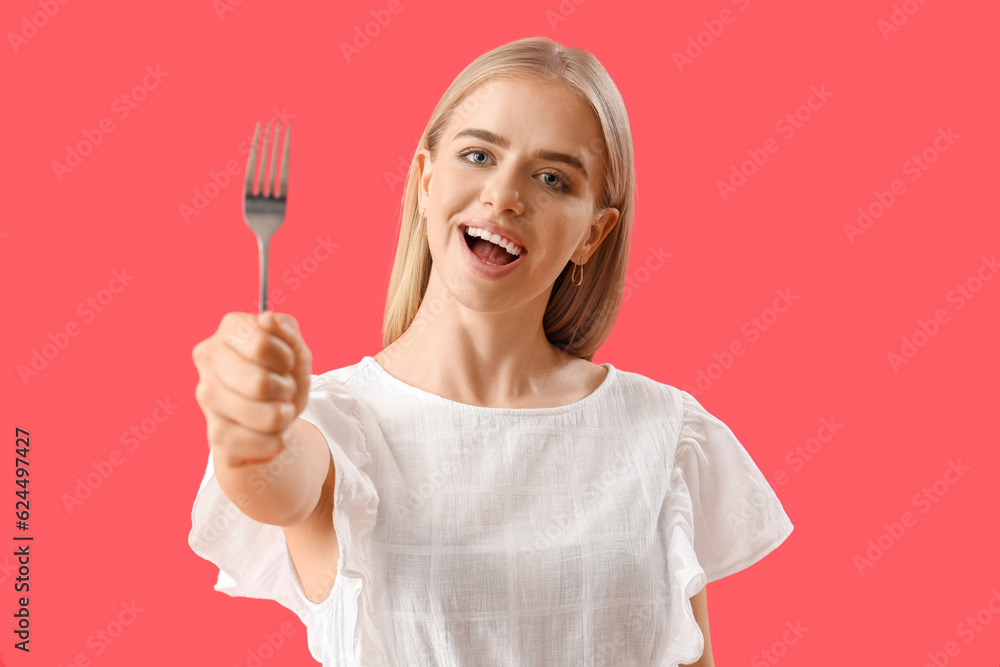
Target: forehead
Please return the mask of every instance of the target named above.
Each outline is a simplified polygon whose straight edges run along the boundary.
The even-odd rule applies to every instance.
[[[458,132],[469,127],[486,129],[505,137],[512,145],[512,150],[525,150],[544,149],[576,154],[588,165],[599,164],[604,145],[599,120],[590,105],[574,90],[564,83],[543,82],[528,78],[519,77],[514,79],[496,78],[480,84],[456,108],[446,132],[447,140],[452,140]]]

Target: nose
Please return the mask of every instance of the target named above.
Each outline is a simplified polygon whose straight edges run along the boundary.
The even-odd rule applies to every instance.
[[[508,170],[498,169],[494,177],[485,184],[480,199],[482,204],[491,204],[500,214],[509,209],[519,216],[523,214],[525,209],[517,189],[516,176]]]

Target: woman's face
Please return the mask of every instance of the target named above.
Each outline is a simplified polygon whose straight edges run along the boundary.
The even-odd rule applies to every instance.
[[[494,79],[480,85],[459,105],[444,133],[435,160],[421,150],[420,210],[426,209],[427,239],[437,277],[468,306],[502,311],[535,299],[547,301],[550,288],[569,260],[584,264],[618,220],[618,209],[596,209],[604,177],[604,147],[598,119],[587,103],[564,84],[541,83],[528,78]],[[503,267],[508,252],[498,246],[482,245],[474,252],[467,241],[466,226],[488,229],[517,243],[521,249],[515,261]],[[484,260],[496,265],[477,270]],[[581,289],[588,288],[585,273]]]

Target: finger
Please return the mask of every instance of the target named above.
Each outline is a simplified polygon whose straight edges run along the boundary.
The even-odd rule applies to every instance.
[[[283,313],[273,313],[269,311],[261,315],[262,327],[278,336],[293,348],[294,354],[294,366],[290,371],[300,387],[309,388],[311,380],[312,356],[304,341],[296,321],[291,315]]]
[[[213,374],[215,379],[232,391],[247,399],[262,401],[291,401],[294,397],[296,389],[296,381],[291,375],[277,373],[257,363],[249,361],[229,346],[225,345],[218,345],[208,372]]]
[[[301,336],[297,324],[292,316],[284,313],[276,313],[271,311],[267,311],[258,315],[258,323],[261,329],[280,339],[294,350],[301,341]]]
[[[292,347],[278,336],[260,326],[256,321],[256,317],[252,315],[253,319],[235,322],[226,327],[221,333],[222,340],[242,356],[252,362],[262,365],[279,374],[288,374],[293,370],[294,362],[294,355]]]
[[[227,465],[234,467],[265,462],[280,454],[282,447],[282,439],[273,435],[264,435],[247,428],[220,415],[213,415],[213,419],[209,420],[207,437],[213,451],[222,454]]]
[[[199,404],[210,406],[209,411],[224,417],[253,431],[266,435],[274,435],[286,429],[296,416],[294,406],[289,401],[257,401],[246,398],[234,392],[212,378],[206,378],[205,382],[200,382],[197,388]]]

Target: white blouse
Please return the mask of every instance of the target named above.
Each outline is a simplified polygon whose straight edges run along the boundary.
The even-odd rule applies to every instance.
[[[222,493],[210,459],[193,506],[189,547],[221,568],[215,590],[235,596],[271,599],[294,611],[306,626],[310,653],[324,665],[518,665],[660,665],[669,667],[698,661],[705,641],[689,600],[707,584],[751,566],[784,542],[794,528],[775,493],[733,432],[689,393],[606,363],[607,377],[595,392],[571,404],[552,408],[490,408],[459,403],[405,384],[367,355],[359,363],[312,376],[308,404],[300,416],[325,434],[336,467],[332,518],[341,550],[332,593],[320,604],[306,598],[280,527],[253,521]]]

